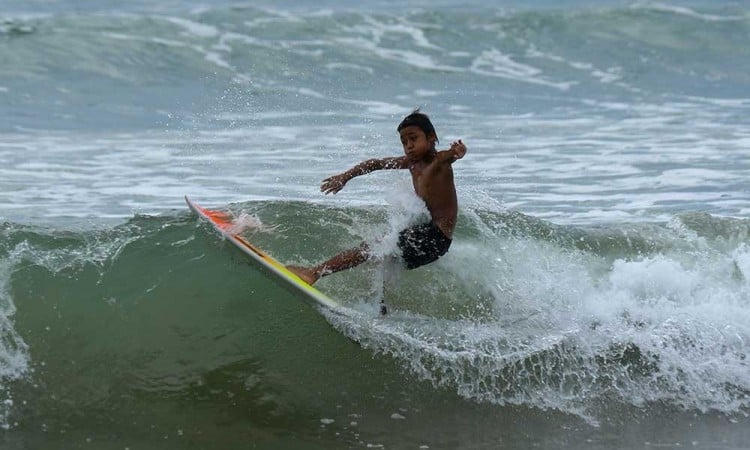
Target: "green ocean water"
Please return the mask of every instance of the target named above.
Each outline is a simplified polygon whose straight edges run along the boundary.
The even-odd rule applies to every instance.
[[[747,395],[741,373],[746,348],[726,330],[742,325],[725,323],[723,332],[711,325],[715,317],[702,317],[690,311],[701,303],[699,295],[679,307],[684,320],[667,327],[652,305],[615,301],[595,318],[578,296],[585,295],[584,281],[600,292],[621,288],[602,268],[616,266],[622,255],[690,255],[699,251],[716,266],[732,263],[726,255],[748,246],[750,223],[688,215],[679,220],[696,235],[689,239],[666,226],[587,229],[556,226],[514,213],[482,210],[464,212],[455,248],[441,261],[423,271],[400,272],[381,261],[321,281],[319,288],[345,305],[344,314],[323,313],[257,271],[244,256],[185,210],[159,216],[138,216],[117,227],[98,230],[58,231],[9,223],[2,225],[1,256],[11,272],[2,292],[15,303],[14,330],[4,341],[5,358],[31,353],[24,374],[5,385],[3,448],[338,448],[377,446],[404,448],[481,448],[569,445],[578,448],[640,447],[642,432],[661,442],[739,447],[745,436],[732,425],[742,420]],[[326,243],[351,244],[377,230],[388,236],[389,216],[384,208],[333,208],[297,202],[250,202],[226,206],[228,211],[268,226],[248,235],[285,263],[318,260]],[[576,262],[586,267],[590,280],[565,280],[563,272],[556,275],[558,302],[545,307],[522,290],[544,272],[493,276],[477,267],[446,271],[478,251],[479,246],[501,248],[503,257],[515,256],[514,266],[524,266],[519,254],[535,252],[530,261],[546,261],[546,271]],[[746,267],[738,257],[722,282],[727,292],[747,290]],[[708,367],[714,379],[689,376],[690,368],[708,353],[723,359]],[[377,311],[380,298],[390,305],[392,313],[382,318]],[[700,263],[691,275],[713,277]],[[569,292],[560,285],[579,286]],[[495,271],[510,270],[497,263]]]

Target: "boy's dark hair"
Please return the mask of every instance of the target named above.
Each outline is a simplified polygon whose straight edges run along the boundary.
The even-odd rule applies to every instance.
[[[397,131],[400,132],[404,128],[410,126],[415,126],[421,129],[425,134],[427,136],[434,135],[436,142],[439,142],[436,132],[428,116],[421,112],[419,108],[418,108],[405,117],[397,127]]]

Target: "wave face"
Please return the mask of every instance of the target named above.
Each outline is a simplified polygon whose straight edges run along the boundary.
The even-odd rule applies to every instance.
[[[403,271],[388,258],[403,220],[381,209],[319,207],[308,203],[271,201],[233,204],[229,210],[269,225],[251,232],[251,239],[283,262],[312,263],[333,251],[384,235],[376,247],[383,257],[360,268],[320,280],[320,289],[344,303],[346,314],[324,314],[335,328],[365,348],[395,358],[418,386],[425,381],[479,403],[529,406],[575,414],[594,422],[618,409],[663,403],[682,410],[736,414],[747,411],[750,380],[746,359],[750,340],[750,221],[715,217],[700,213],[679,215],[668,224],[586,228],[563,227],[506,210],[464,210],[451,252],[436,263],[416,271]],[[333,378],[345,377],[347,368],[305,358],[306,347],[289,341],[321,331],[315,311],[249,266],[240,254],[189,215],[181,213],[158,217],[138,216],[113,229],[68,231],[5,223],[1,235],[3,322],[0,356],[6,423],[45,418],[57,407],[92,409],[136,408],[142,396],[177,397],[191,408],[200,407],[202,384],[209,375],[220,385],[263,367],[271,354],[297,367],[293,370],[333,371]],[[379,318],[377,306],[382,299],[390,306],[391,315]],[[327,350],[333,352],[346,343],[335,340]]]

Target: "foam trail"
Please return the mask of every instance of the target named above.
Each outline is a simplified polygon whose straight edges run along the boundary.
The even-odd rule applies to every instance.
[[[363,305],[363,317],[328,317],[336,327],[365,347],[400,359],[417,377],[454,390],[465,398],[488,403],[528,405],[577,415],[593,424],[598,424],[604,399],[638,407],[658,401],[688,410],[737,414],[750,406],[744,392],[750,392],[750,378],[745,356],[750,349],[750,288],[746,275],[750,267],[747,244],[743,239],[724,249],[725,240],[713,242],[689,233],[677,235],[662,231],[661,244],[651,246],[653,253],[642,254],[631,233],[619,251],[633,255],[611,259],[608,255],[559,246],[568,240],[562,235],[556,237],[548,230],[539,235],[550,237],[549,241],[529,237],[537,232],[532,221],[514,230],[516,236],[506,237],[508,216],[500,215],[503,227],[476,225],[483,229],[482,242],[456,244],[446,257],[421,272],[432,272],[427,280],[415,272],[402,274],[390,288],[402,296],[391,317],[374,322]],[[730,219],[709,218],[723,224],[711,228],[745,229]],[[465,292],[467,297],[445,296],[443,292]],[[449,303],[450,310],[437,311],[435,305]],[[478,213],[473,219],[487,221],[485,213]],[[425,302],[404,299],[422,297]],[[442,313],[446,319],[434,319]]]

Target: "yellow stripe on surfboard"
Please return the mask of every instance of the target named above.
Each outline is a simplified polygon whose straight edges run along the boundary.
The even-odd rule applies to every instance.
[[[320,295],[324,295],[319,290],[307,283],[294,273],[287,269],[285,265],[282,264],[269,255],[251,244],[243,237],[238,235],[232,236],[254,252],[261,258],[277,269],[284,275],[289,278],[289,281],[293,282],[305,289]]]

